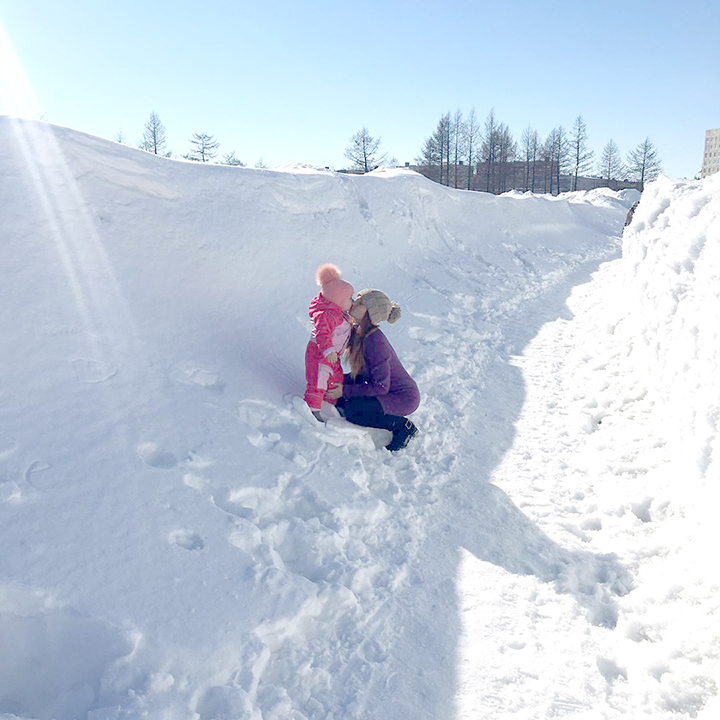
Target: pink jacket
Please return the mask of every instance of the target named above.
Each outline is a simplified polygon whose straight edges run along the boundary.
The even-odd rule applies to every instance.
[[[310,303],[309,315],[313,322],[314,328],[311,340],[317,344],[322,355],[326,357],[333,352],[340,353],[344,348],[350,334],[351,326],[347,316],[338,305],[325,299],[322,294],[318,294]]]

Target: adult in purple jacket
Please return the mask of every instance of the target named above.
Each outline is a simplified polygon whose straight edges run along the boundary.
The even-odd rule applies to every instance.
[[[392,439],[386,447],[392,451],[403,449],[418,431],[415,425],[405,417],[416,410],[419,405],[420,397],[417,385],[402,365],[390,343],[378,326],[383,321],[394,323],[401,315],[400,307],[379,290],[367,289],[358,293],[349,313],[354,322],[347,350],[351,373],[344,375],[344,385],[329,389],[327,396],[332,399],[338,398],[337,406],[348,421],[361,426],[382,428],[392,431]]]

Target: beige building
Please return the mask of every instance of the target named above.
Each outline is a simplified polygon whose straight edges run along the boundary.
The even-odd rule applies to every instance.
[[[702,178],[720,171],[720,129],[715,129],[706,131],[704,154],[702,170]]]

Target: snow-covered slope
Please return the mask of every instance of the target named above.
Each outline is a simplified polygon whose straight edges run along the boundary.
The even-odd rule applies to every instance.
[[[606,260],[618,258],[624,214],[638,195],[595,191],[561,197],[493,196],[449,190],[403,170],[353,177],[299,167],[270,171],[176,163],[53,125],[0,118],[3,263],[0,267],[2,381],[0,403],[0,717],[46,718],[263,718],[632,717],[698,713],[714,695],[719,636],[709,619],[715,579],[699,587],[705,567],[686,562],[696,539],[713,527],[685,498],[687,487],[704,499],[712,478],[717,397],[707,385],[717,358],[712,253],[717,251],[718,184],[658,182],[649,187],[626,235],[623,254],[567,299]],[[340,424],[318,430],[291,403],[303,387],[303,357],[315,267],[326,260],[337,263],[354,287],[380,287],[403,306],[403,319],[386,332],[421,388],[423,403],[414,418],[422,432],[406,452],[391,456],[363,432]],[[662,558],[677,550],[682,590],[662,574]],[[688,605],[686,636],[668,630],[670,616]],[[647,648],[663,648],[662,660],[648,670]],[[709,314],[689,322],[696,306]]]

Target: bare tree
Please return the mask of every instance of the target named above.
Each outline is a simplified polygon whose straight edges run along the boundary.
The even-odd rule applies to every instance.
[[[464,144],[467,162],[467,189],[470,190],[472,186],[473,170],[473,164],[477,161],[478,145],[480,141],[480,129],[474,108],[472,108],[464,127],[465,135]]]
[[[246,167],[246,163],[239,159],[235,157],[235,152],[233,151],[223,156],[223,163],[221,164],[232,166]]]
[[[534,192],[535,188],[535,181],[537,165],[540,149],[539,137],[537,131],[528,126],[523,133],[521,140],[521,152],[525,167],[525,180],[524,185],[525,189]]]
[[[564,128],[561,126],[552,130],[545,142],[543,149],[543,155],[545,163],[545,191],[548,192],[548,181],[550,194],[559,194],[561,191],[561,175],[567,172],[568,160],[568,143],[566,134]]]
[[[597,169],[598,173],[604,180],[609,188],[611,186],[611,181],[620,179],[624,169],[619,150],[617,145],[611,138],[604,147]]]
[[[434,181],[438,181],[438,172],[440,164],[440,147],[437,141],[435,134],[426,139],[419,156],[415,159],[415,163],[421,168],[422,174]]]
[[[508,127],[504,122],[499,124],[497,134],[497,139],[498,181],[497,191],[501,193],[508,189],[508,174],[513,162],[516,158],[517,154],[517,146]],[[511,181],[510,185],[514,184]]]
[[[644,188],[644,182],[655,180],[662,171],[661,163],[657,155],[657,151],[648,136],[643,142],[639,144],[635,150],[629,152],[627,158],[627,168],[630,178],[641,184],[641,192]]]
[[[481,147],[481,160],[485,164],[486,186],[486,192],[491,192],[495,186],[495,180],[494,176],[495,172],[494,166],[497,161],[498,147],[498,125],[493,108],[491,110],[485,122],[483,134],[483,141]]]
[[[498,193],[507,190],[509,171],[517,153],[517,146],[513,139],[508,127],[503,123],[499,123],[496,118],[492,109],[485,123],[480,156],[485,168],[485,191]]]
[[[464,149],[463,145],[464,141],[464,124],[461,110],[457,109],[452,119],[451,126],[451,138],[454,169],[454,188],[458,189],[459,168],[461,161],[461,157],[464,153]]]
[[[345,157],[353,163],[352,169],[358,170],[362,172],[368,172],[384,162],[386,155],[376,156],[381,142],[381,138],[373,138],[365,126],[361,129],[350,138],[351,145],[346,148],[345,153]]]
[[[188,155],[182,156],[187,159],[204,162],[208,162],[218,156],[216,151],[220,144],[213,136],[203,133],[193,133],[190,143],[193,147]]]
[[[154,110],[145,125],[144,135],[138,145],[139,148],[158,155],[170,156],[171,153],[166,150],[166,145],[165,128],[159,117]]]
[[[557,130],[553,129],[542,145],[541,152],[543,163],[543,192],[553,194],[555,149],[555,138]]]
[[[450,160],[452,125],[450,114],[446,113],[440,119],[432,136],[426,139],[420,155],[415,162],[424,169],[423,173],[429,178],[441,184],[449,185],[449,178],[450,172],[449,168]]]
[[[573,167],[572,171],[573,177],[573,191],[577,190],[578,180],[578,176],[587,174],[592,167],[592,162],[594,155],[594,151],[590,150],[588,146],[588,137],[586,125],[582,116],[578,116],[573,125],[570,141],[570,154]]]
[[[127,138],[123,131],[119,130],[115,137],[115,141],[120,144],[127,144]]]
[[[569,146],[566,132],[562,126],[560,126],[551,132],[547,142],[550,144],[550,151],[551,155],[550,160],[550,193],[553,194],[553,181],[555,184],[555,188],[558,195],[561,191],[561,175],[566,173],[568,168],[569,152]]]
[[[439,177],[439,182],[446,185],[450,184],[449,176],[450,172],[451,131],[452,123],[449,111],[443,115],[438,122],[434,137],[438,150],[440,170]]]

